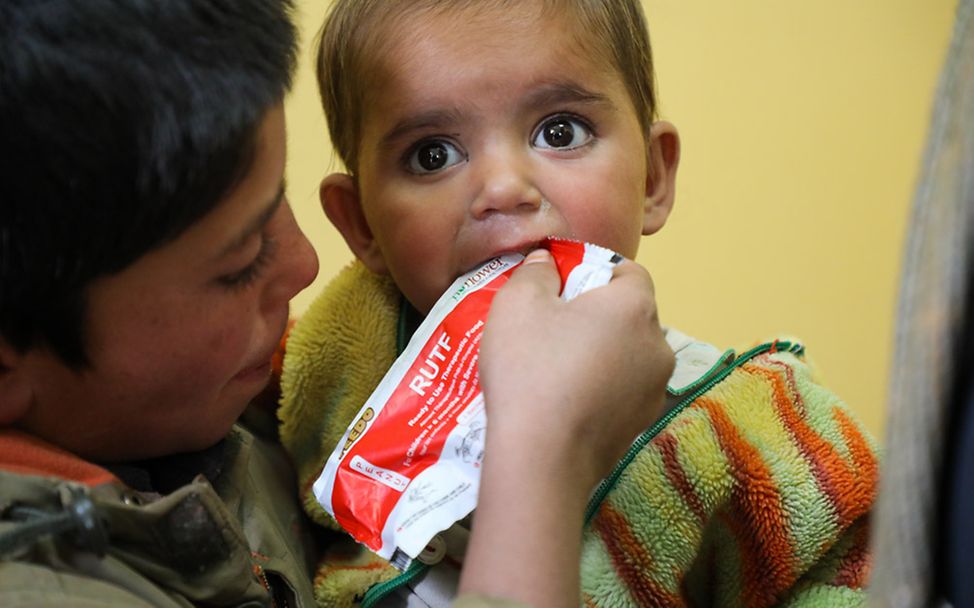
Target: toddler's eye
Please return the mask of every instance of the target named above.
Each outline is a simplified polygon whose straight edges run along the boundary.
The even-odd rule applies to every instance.
[[[427,174],[437,172],[463,161],[465,157],[455,145],[447,141],[441,140],[427,140],[418,144],[407,153],[406,164],[408,171],[417,174]]]
[[[534,135],[532,145],[539,148],[550,149],[573,149],[588,143],[593,137],[591,130],[585,123],[578,119],[567,116],[557,116],[544,121]]]

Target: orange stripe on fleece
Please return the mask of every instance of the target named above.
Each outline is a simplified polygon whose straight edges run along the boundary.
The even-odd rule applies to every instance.
[[[839,528],[844,529],[867,510],[872,503],[876,478],[865,479],[852,469],[830,442],[813,430],[797,410],[802,407],[791,395],[798,395],[787,389],[780,373],[753,365],[745,365],[744,369],[749,373],[764,378],[772,387],[775,406],[782,421],[810,466],[821,490],[835,508]],[[853,436],[861,436],[849,420],[845,418],[849,427],[841,429],[848,442],[850,431]],[[787,377],[792,371],[785,364],[776,365]]]
[[[860,497],[860,509],[855,513],[856,517],[865,513],[876,498],[878,483],[879,467],[877,459],[863,435],[851,417],[842,409],[835,407],[832,412],[839,425],[847,446],[858,469],[856,479],[859,483]]]
[[[0,470],[20,474],[57,477],[92,486],[119,481],[112,473],[73,454],[26,433],[8,429],[0,431]]]
[[[794,556],[789,527],[781,501],[781,496],[769,469],[756,449],[743,438],[718,401],[704,397],[696,403],[708,412],[712,426],[723,450],[727,454],[732,474],[736,482],[732,491],[732,508],[741,518],[727,517],[741,553],[742,591],[742,604],[751,607],[769,606],[775,602],[779,594],[794,582],[793,564]]]
[[[686,605],[682,599],[663,588],[651,575],[652,558],[646,549],[634,535],[624,515],[618,511],[608,501],[603,503],[592,524],[604,543],[618,575],[637,604],[641,606],[681,606]]]
[[[870,535],[870,524],[868,515],[854,525],[854,538],[852,546],[841,559],[837,568],[833,584],[837,586],[843,586],[853,589],[862,589],[867,585],[872,565],[871,553],[869,545]]]
[[[696,517],[702,529],[706,522],[706,513],[701,500],[689,480],[685,471],[679,461],[677,453],[678,446],[676,437],[669,431],[659,435],[655,442],[662,455],[667,478]]]

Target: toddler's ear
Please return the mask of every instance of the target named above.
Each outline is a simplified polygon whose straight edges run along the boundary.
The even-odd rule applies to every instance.
[[[674,125],[665,121],[657,121],[652,125],[648,147],[646,193],[642,235],[654,234],[664,226],[674,204],[676,175],[680,157],[680,144],[679,135]]]
[[[363,212],[356,183],[350,175],[342,173],[334,173],[324,178],[320,186],[319,194],[322,207],[327,217],[342,235],[347,244],[356,257],[363,262],[368,269],[378,274],[384,274],[387,270],[384,259]]]
[[[8,425],[17,421],[27,412],[33,399],[31,387],[24,363],[24,356],[18,353],[4,341],[0,338],[0,425]]]

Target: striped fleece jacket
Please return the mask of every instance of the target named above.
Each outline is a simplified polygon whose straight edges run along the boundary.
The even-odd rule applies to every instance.
[[[669,329],[666,338],[676,353],[677,365],[668,387],[669,412],[641,437],[592,497],[583,534],[581,602],[588,606],[819,606],[823,608],[864,605],[869,563],[869,515],[876,493],[878,464],[875,445],[839,399],[815,382],[797,343],[782,341],[760,345],[740,355],[720,351]],[[324,527],[338,527],[317,502],[310,488],[344,431],[404,346],[402,297],[391,282],[354,263],[337,276],[293,328],[288,343],[282,380],[281,437],[298,469],[300,491],[308,514]],[[406,596],[418,596],[428,605],[448,605],[462,558],[463,542],[448,542],[445,558],[433,568],[417,560],[403,574],[346,536],[332,543],[318,569],[314,587],[321,606],[388,605],[406,605]]]

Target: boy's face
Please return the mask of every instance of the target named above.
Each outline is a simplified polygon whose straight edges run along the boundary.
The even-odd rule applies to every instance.
[[[88,457],[107,461],[149,457],[205,448],[221,438],[250,401],[268,383],[271,359],[288,320],[288,301],[315,277],[318,262],[310,245],[297,226],[283,194],[285,142],[283,109],[279,106],[270,111],[260,127],[253,167],[240,184],[215,208],[175,240],[143,256],[119,274],[95,280],[88,293],[85,341],[91,367],[78,373],[67,368],[54,356],[38,349],[28,352],[21,362],[32,392],[29,407],[16,424],[58,445]]]
[[[623,80],[591,45],[580,45],[564,21],[538,18],[537,9],[526,3],[503,14],[487,10],[413,16],[391,29],[390,48],[376,60],[379,69],[368,82],[357,179],[349,188],[329,188],[327,179],[321,192],[325,209],[363,261],[376,272],[389,272],[408,299],[424,314],[456,277],[501,253],[530,250],[541,238],[551,235],[590,241],[634,258],[641,236],[661,228],[673,197],[660,201],[649,168],[651,153]],[[356,199],[367,226],[351,237],[342,226],[350,199]],[[676,146],[676,132],[667,124],[663,128]]]

